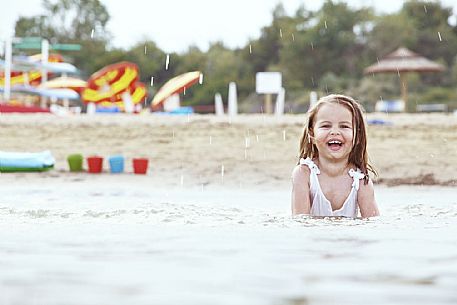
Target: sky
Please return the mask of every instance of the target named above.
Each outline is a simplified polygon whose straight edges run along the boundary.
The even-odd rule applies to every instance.
[[[287,14],[292,15],[302,3],[309,10],[317,10],[322,6],[323,0],[178,0],[130,0],[126,1],[112,0],[101,0],[107,9],[111,17],[107,27],[113,36],[111,46],[128,49],[136,43],[148,39],[155,41],[159,48],[166,52],[184,52],[192,45],[197,46],[206,52],[211,42],[221,41],[227,46],[232,48],[245,46],[249,40],[258,38],[261,32],[261,28],[270,24],[272,20],[272,12],[277,3],[282,2]],[[0,40],[3,41],[14,33],[14,26],[17,19],[21,16],[35,16],[43,13],[42,0],[16,0],[10,2],[0,10]],[[390,13],[400,10],[403,1],[393,0],[348,0],[344,2],[355,8],[366,6],[374,7],[377,13]],[[443,0],[440,2],[449,7],[453,7],[454,19],[457,14],[457,0]]]

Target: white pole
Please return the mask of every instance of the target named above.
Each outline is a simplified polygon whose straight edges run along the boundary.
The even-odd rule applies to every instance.
[[[12,41],[11,37],[6,38],[5,47],[5,66],[4,71],[5,75],[4,94],[4,100],[7,101],[10,99],[11,95],[11,76],[12,56]]]
[[[48,40],[44,39],[43,39],[41,43],[41,61],[42,65],[41,74],[41,84],[43,84],[48,81],[47,80],[47,72],[46,67],[48,63],[49,53],[49,44]],[[46,108],[46,97],[42,96],[41,99],[41,106],[42,108]]]
[[[89,102],[91,103],[88,103],[86,111],[87,116],[88,115],[94,115],[96,112],[96,106],[93,102]]]
[[[47,80],[47,72],[46,67],[48,63],[49,55],[49,44],[48,40],[44,39],[43,39],[41,44],[42,52],[41,56],[42,55],[41,59],[42,67],[41,71],[42,75],[41,82],[42,84],[46,82]]]
[[[134,105],[133,104],[132,98],[129,92],[127,91],[122,94],[122,98],[124,105],[124,109],[125,113],[133,113],[134,109]]]
[[[238,112],[237,105],[237,91],[236,84],[235,82],[231,82],[229,83],[228,100],[228,112],[229,116],[236,116]]]
[[[285,95],[285,88],[282,87],[279,92],[277,96],[275,107],[275,115],[278,116],[278,117],[283,115],[284,113]]]
[[[216,93],[215,96],[215,112],[216,116],[220,116],[224,115],[224,111],[222,97],[220,93]]]
[[[318,96],[316,92],[315,91],[311,91],[310,94],[310,104],[309,108],[311,108],[316,104],[318,100]]]

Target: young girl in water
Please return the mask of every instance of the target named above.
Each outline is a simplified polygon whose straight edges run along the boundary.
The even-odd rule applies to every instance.
[[[338,216],[356,218],[359,210],[362,218],[380,215],[375,199],[373,184],[368,174],[368,170],[375,175],[378,174],[368,162],[366,128],[361,106],[353,98],[342,95],[329,95],[322,98],[309,110],[300,144],[299,162],[292,172],[292,215],[307,214],[313,216]]]

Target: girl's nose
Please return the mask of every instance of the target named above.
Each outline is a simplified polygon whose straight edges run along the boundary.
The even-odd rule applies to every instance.
[[[335,129],[332,129],[330,132],[331,135],[335,135],[339,134],[339,130]]]

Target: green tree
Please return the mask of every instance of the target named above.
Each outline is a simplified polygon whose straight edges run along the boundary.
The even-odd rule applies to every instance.
[[[83,70],[83,74],[89,74],[95,71],[96,67],[94,64],[98,57],[103,56],[106,49],[107,43],[110,39],[110,35],[106,29],[106,25],[110,17],[108,12],[102,3],[98,0],[59,0],[56,2],[45,0],[42,3],[45,11],[44,15],[31,17],[20,17],[15,24],[15,36],[20,37],[38,36],[47,39],[51,42],[68,43],[78,43],[82,45],[81,51],[71,53],[75,64],[79,68]]]
[[[15,34],[20,37],[33,36],[37,36],[51,40],[58,40],[59,42],[76,41],[87,41],[94,40],[107,42],[110,36],[106,29],[106,25],[110,17],[107,10],[99,0],[59,0],[53,3],[48,0],[44,0],[42,4],[45,11],[44,15],[31,17],[20,17],[15,24]]]
[[[412,48],[417,42],[417,37],[418,31],[415,26],[413,21],[404,13],[396,13],[392,14],[379,16],[375,20],[373,30],[367,35],[367,46],[371,51],[372,59],[373,63],[378,57],[378,59],[393,51],[401,46]]]
[[[157,46],[153,41],[139,42],[129,50],[126,54],[125,60],[136,63],[140,69],[140,80],[146,83],[150,83],[151,77],[154,77],[154,88],[163,83],[168,79],[174,75],[179,66],[176,62],[176,54],[169,54],[170,58],[170,63],[167,70],[165,66],[167,54],[157,47]]]
[[[439,2],[413,1],[409,1],[404,4],[402,11],[413,23],[417,32],[417,46],[421,54],[434,59],[443,58],[448,65],[451,65],[454,57],[457,46],[457,26],[453,26],[449,24],[449,19],[452,15],[452,8],[443,7]]]
[[[191,65],[192,68],[196,68],[204,74],[203,85],[195,85],[190,91],[184,102],[191,104],[212,104],[214,100],[214,95],[218,92],[225,96],[227,92],[229,82],[234,81],[237,83],[239,96],[243,96],[245,89],[239,81],[243,78],[242,74],[243,66],[243,62],[240,56],[237,56],[236,53],[225,46],[220,42],[212,43],[204,59],[201,54],[200,54],[194,50],[191,55],[191,58],[197,58],[202,60],[198,66]],[[181,60],[189,66],[189,58]]]
[[[338,76],[355,77],[361,75],[360,62],[360,51],[361,47],[353,28],[358,24],[364,22],[371,16],[366,9],[358,10],[353,10],[344,3],[335,3],[331,1],[326,1],[320,10],[313,16],[309,14],[302,15],[300,19],[296,18],[296,26],[297,30],[293,41],[289,41],[280,51],[280,65],[284,68],[285,79],[296,87],[317,88],[319,81],[326,73],[331,72]]]

